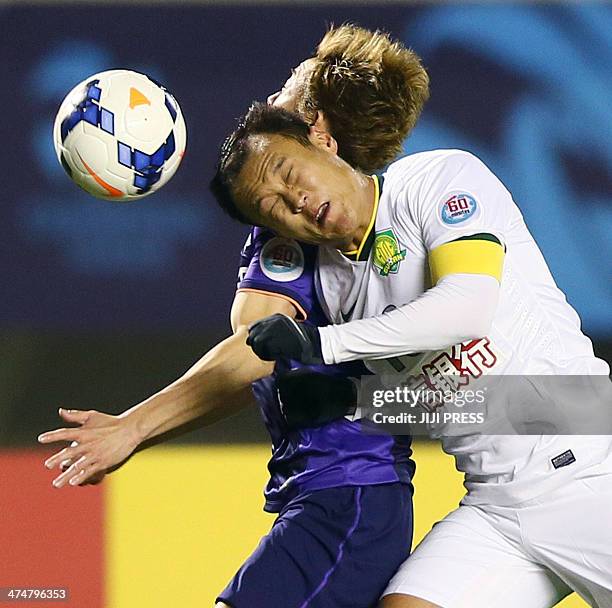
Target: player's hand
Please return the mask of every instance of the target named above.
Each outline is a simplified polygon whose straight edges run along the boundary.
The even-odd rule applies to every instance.
[[[126,419],[91,410],[85,411],[59,409],[60,415],[66,422],[79,425],[71,428],[62,428],[41,434],[38,439],[43,444],[61,441],[71,442],[70,446],[64,448],[45,461],[45,466],[50,469],[58,468],[62,473],[53,480],[53,485],[58,488],[68,485],[84,485],[88,483],[99,483],[108,470],[116,468],[128,458],[139,444],[134,433],[127,423]]]
[[[249,326],[249,334],[246,342],[261,359],[268,361],[286,358],[298,361],[307,364],[318,364],[323,363],[319,331],[316,327],[305,323],[299,323],[288,316],[281,314],[274,314],[259,321]]]
[[[104,470],[94,474],[81,484],[79,485],[97,485],[102,482],[106,475],[106,474],[115,469],[109,470]],[[70,459],[66,459],[61,462],[58,468],[63,472],[67,471],[73,463]],[[78,445],[76,442],[72,442],[71,447],[74,447]]]
[[[287,372],[277,377],[277,385],[281,408],[287,423],[288,428],[292,430],[319,426],[353,413],[357,405],[357,387],[354,381],[348,377],[315,372],[307,368],[301,368]]]

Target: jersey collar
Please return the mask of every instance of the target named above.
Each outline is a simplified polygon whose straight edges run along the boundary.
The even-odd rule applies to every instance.
[[[372,175],[374,181],[375,189],[375,199],[372,214],[367,228],[363,238],[358,248],[348,252],[340,252],[347,258],[352,261],[367,261],[375,239],[375,223],[380,199],[382,192],[384,179],[382,175]]]

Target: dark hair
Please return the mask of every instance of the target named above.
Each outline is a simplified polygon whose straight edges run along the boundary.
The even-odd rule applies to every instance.
[[[226,138],[219,151],[219,157],[215,174],[209,185],[210,190],[220,206],[229,216],[243,223],[249,224],[253,223],[239,210],[235,203],[234,192],[236,181],[245,164],[250,150],[249,141],[252,136],[260,134],[278,134],[293,139],[304,146],[310,146],[309,133],[309,125],[297,114],[260,102],[254,102],[244,117],[240,118],[237,128]]]

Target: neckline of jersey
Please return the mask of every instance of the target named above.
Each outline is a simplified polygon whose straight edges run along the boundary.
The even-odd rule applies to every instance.
[[[366,231],[358,248],[348,252],[341,252],[343,256],[352,261],[367,261],[374,242],[375,234],[375,223],[377,215],[380,198],[382,194],[384,179],[382,175],[375,174],[371,176],[373,178],[375,187],[375,196],[372,214]]]

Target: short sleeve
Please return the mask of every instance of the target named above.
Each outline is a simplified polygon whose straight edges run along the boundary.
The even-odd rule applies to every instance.
[[[291,239],[283,238],[264,228],[256,227],[251,230],[241,254],[241,266],[239,272],[238,290],[266,293],[285,298],[294,304],[304,320],[308,317],[317,303],[314,278],[317,250],[315,246],[303,244]]]

